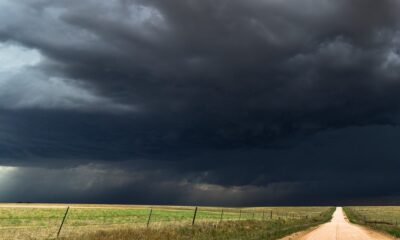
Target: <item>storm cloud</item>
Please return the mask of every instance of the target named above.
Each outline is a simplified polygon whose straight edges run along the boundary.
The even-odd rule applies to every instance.
[[[229,0],[210,1],[172,0],[51,1],[47,0],[14,1],[0,0],[0,166],[0,175],[9,174],[8,179],[21,179],[0,185],[4,190],[0,200],[9,201],[65,201],[152,203],[168,203],[191,204],[326,204],[340,202],[353,202],[366,199],[371,202],[389,203],[399,198],[400,190],[396,185],[399,151],[396,144],[399,138],[400,88],[400,3],[395,0]],[[40,191],[12,191],[30,184],[37,186],[29,189],[66,189],[66,195],[57,191],[51,197]],[[74,188],[75,181],[60,182],[54,179],[61,173],[89,187],[83,192]],[[159,194],[153,194],[143,187],[146,183]],[[36,176],[46,176],[32,183]],[[95,197],[88,199],[85,191]]]

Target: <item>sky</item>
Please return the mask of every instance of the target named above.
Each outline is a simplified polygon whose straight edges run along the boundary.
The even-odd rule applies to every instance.
[[[396,0],[110,0],[0,0],[0,175],[0,202],[56,202],[249,206],[278,205],[399,204],[400,200],[400,127],[400,2]]]

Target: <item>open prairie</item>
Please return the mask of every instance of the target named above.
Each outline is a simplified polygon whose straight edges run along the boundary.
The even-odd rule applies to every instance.
[[[101,239],[99,235],[107,237],[102,239],[112,239],[108,234],[123,233],[129,233],[129,239],[135,239],[131,236],[138,236],[138,239],[147,234],[150,238],[160,234],[176,234],[171,238],[178,239],[193,238],[193,234],[200,238],[224,239],[230,231],[233,236],[246,236],[246,239],[272,239],[328,221],[334,208],[324,207],[268,207],[246,208],[199,207],[183,206],[156,206],[134,205],[92,205],[34,204],[0,204],[0,239],[51,239],[60,238],[77,239],[85,237],[85,239]]]
[[[362,207],[357,207],[353,206],[344,208],[346,214],[351,222],[362,225],[382,231],[386,232],[395,237],[400,237],[400,206],[384,206]]]
[[[347,219],[342,207],[337,207],[330,222],[321,225],[316,228],[309,231],[302,232],[294,234],[285,238],[280,240],[393,240],[394,238],[386,234],[354,224],[350,223]]]

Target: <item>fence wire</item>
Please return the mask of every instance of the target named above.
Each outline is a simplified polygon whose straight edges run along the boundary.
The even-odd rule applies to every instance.
[[[113,209],[115,208],[87,208],[71,207],[67,213],[65,209],[58,208],[56,209],[29,209],[7,208],[0,208],[0,239],[7,239],[7,236],[17,237],[11,239],[40,238],[40,237],[53,238],[57,238],[57,233],[60,236],[69,236],[84,231],[94,231],[102,229],[107,229],[119,227],[130,228],[157,228],[169,226],[181,226],[204,223],[218,223],[222,221],[267,221],[279,219],[299,219],[311,217],[321,213],[308,211],[302,212],[281,211],[273,209],[260,209],[254,210],[226,208],[216,209],[205,208],[199,207],[195,214],[195,208],[181,208],[177,209],[169,208]]]

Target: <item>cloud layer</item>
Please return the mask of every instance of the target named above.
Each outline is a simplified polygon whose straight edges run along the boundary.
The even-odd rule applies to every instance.
[[[400,106],[400,3],[395,0],[274,0],[166,1],[158,0],[64,1],[34,0],[25,2],[0,0],[0,7],[5,10],[0,19],[0,163],[21,167],[68,169],[89,164],[104,164],[111,169],[122,162],[130,167],[152,167],[164,173],[157,182],[179,186],[183,182],[191,183],[165,199],[182,203],[179,192],[196,191],[196,186],[213,186],[214,196],[236,188],[258,189],[247,203],[304,201],[325,202],[330,198],[345,201],[362,198],[395,197],[398,191],[390,182],[398,179],[392,169],[397,166],[395,143],[400,136],[398,129]],[[297,186],[300,191],[273,190],[282,197],[273,201],[268,187],[279,184]],[[358,191],[338,188],[337,177],[346,182],[358,177],[350,186]],[[134,200],[141,190],[137,185],[130,183],[120,189],[137,189],[138,193],[124,199]],[[216,197],[210,203],[227,201]],[[229,204],[246,203],[246,198]],[[123,198],[116,194],[115,203]],[[382,183],[376,183],[375,178],[382,178]],[[143,178],[150,178],[154,174],[149,173]]]
[[[42,55],[35,50],[25,48],[11,44],[0,44],[0,107],[4,109],[27,109],[31,108],[48,109],[64,109],[107,110],[116,110],[114,111],[124,110],[128,111],[134,108],[121,104],[115,103],[111,100],[97,95],[81,82],[47,74],[40,69],[39,65],[44,61]]]

